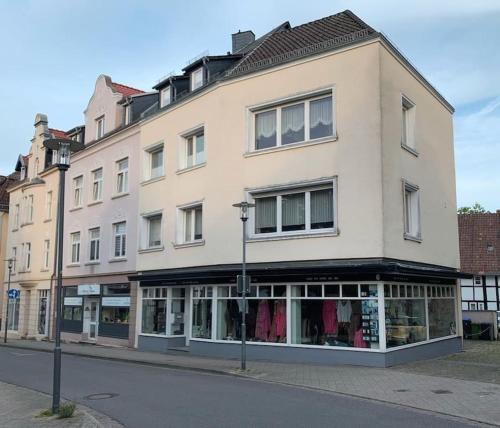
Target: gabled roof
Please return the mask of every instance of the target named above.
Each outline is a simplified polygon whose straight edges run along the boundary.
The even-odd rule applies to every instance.
[[[121,84],[113,82],[111,82],[111,85],[114,90],[120,93],[124,96],[131,96],[129,95],[144,93],[144,91],[128,86]]]
[[[260,63],[273,58],[286,55],[307,48],[315,48],[318,44],[347,36],[352,36],[359,33],[360,37],[365,37],[376,33],[375,30],[365,23],[350,11],[346,10],[337,14],[294,27],[290,27],[288,23],[284,23],[279,27],[253,43],[254,47],[235,68],[235,71],[247,68],[253,64]]]
[[[19,179],[19,174],[13,173],[8,176],[4,176],[0,175],[0,211],[8,212],[9,206],[9,194],[7,190],[13,183]]]
[[[52,128],[49,128],[49,132],[55,137],[53,138],[59,138],[63,139],[64,138],[68,138],[68,135],[64,131]]]
[[[495,213],[461,214],[458,215],[459,236],[461,271],[477,274],[494,273],[500,273],[500,210]]]

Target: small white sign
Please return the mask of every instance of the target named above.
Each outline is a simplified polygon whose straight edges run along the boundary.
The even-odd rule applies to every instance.
[[[103,297],[102,300],[102,306],[121,307],[129,307],[130,305],[130,297]]]
[[[64,300],[64,305],[69,306],[81,306],[82,304],[82,298],[80,297],[65,297]]]
[[[78,285],[78,295],[99,295],[100,293],[100,284],[80,284],[82,285]]]

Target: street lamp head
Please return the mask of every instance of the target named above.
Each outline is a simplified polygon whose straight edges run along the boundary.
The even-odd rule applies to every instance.
[[[248,214],[249,208],[254,207],[255,207],[255,204],[249,203],[244,201],[236,204],[233,204],[233,208],[234,207],[240,208],[240,219],[244,222],[248,220]]]
[[[12,270],[13,266],[13,264],[15,260],[14,258],[10,258],[6,260],[8,263],[8,269],[11,270]]]
[[[57,152],[57,164],[62,166],[69,167],[70,163],[70,156],[71,152],[77,152],[84,149],[84,143],[68,139],[55,138],[53,139],[48,139],[43,142],[43,145],[47,148]]]

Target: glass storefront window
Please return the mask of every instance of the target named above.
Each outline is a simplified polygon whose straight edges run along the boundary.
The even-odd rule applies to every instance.
[[[448,336],[457,334],[456,333],[455,300],[448,298],[432,298],[428,300],[429,330],[430,339]],[[450,289],[443,288],[441,291],[441,295],[450,293]]]
[[[8,330],[17,331],[19,326],[19,316],[20,300],[19,298],[15,299],[11,298],[8,298],[7,305],[8,303],[9,310],[7,328]]]
[[[106,323],[119,324],[129,324],[129,307],[103,307],[101,313],[101,321]]]
[[[111,284],[107,285],[102,285],[103,291],[103,296],[121,296],[126,295],[124,296],[130,295],[130,284]]]
[[[82,321],[82,307],[80,306],[66,306],[65,304],[63,312],[63,318],[64,320],[73,321]]]
[[[142,305],[142,333],[149,334],[153,334],[166,335],[166,300],[154,299],[149,299],[147,300],[143,300]]]
[[[184,324],[185,300],[185,288],[175,287],[148,287],[142,289],[142,328],[141,332],[144,334],[167,335],[172,336],[185,334]]]
[[[193,301],[193,314],[192,337],[195,338],[201,338],[210,339],[212,336],[211,328],[212,324],[212,301],[205,299],[199,299],[195,298]]]

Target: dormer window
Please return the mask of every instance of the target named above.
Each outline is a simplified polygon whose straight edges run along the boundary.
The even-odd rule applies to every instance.
[[[125,106],[124,114],[125,116],[125,125],[127,125],[131,123],[131,106],[130,104]]]
[[[20,180],[24,180],[26,177],[26,169],[23,165],[21,168],[20,175]]]
[[[97,139],[101,138],[104,134],[105,130],[105,117],[103,116],[99,117],[101,118],[96,119],[96,139]]]
[[[161,90],[160,105],[160,107],[163,107],[171,103],[171,88],[172,87],[168,86],[167,87]]]
[[[203,70],[202,66],[191,73],[191,90],[193,91],[197,89],[203,85]]]

